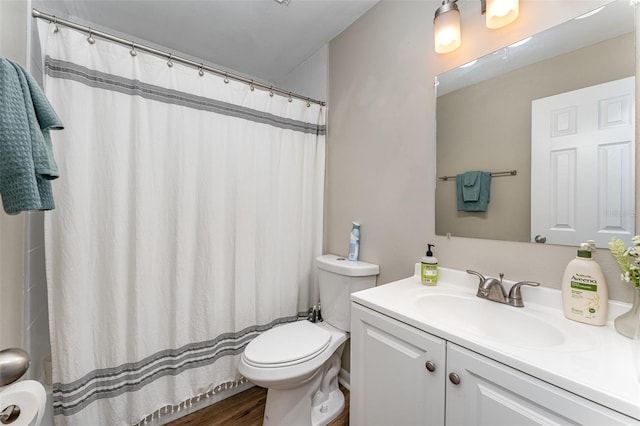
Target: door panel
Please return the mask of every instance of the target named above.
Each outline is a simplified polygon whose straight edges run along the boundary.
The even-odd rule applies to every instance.
[[[553,244],[577,245],[590,239],[595,240],[598,247],[606,247],[612,236],[617,236],[629,244],[634,233],[635,219],[635,182],[634,78],[632,77],[532,101],[532,108],[531,237],[533,242],[538,234],[546,236],[546,242]]]

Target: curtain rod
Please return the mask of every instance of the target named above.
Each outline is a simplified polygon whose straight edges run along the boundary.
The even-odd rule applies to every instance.
[[[517,170],[507,170],[509,171],[491,172],[491,176],[494,177],[498,177],[513,176],[517,175]],[[456,179],[456,176],[442,176],[437,178],[440,180],[447,181],[452,179]]]
[[[95,36],[123,45],[130,47],[134,50],[143,51],[158,56],[166,58],[170,61],[182,63],[193,67],[202,72],[205,70],[218,75],[248,84],[252,87],[256,86],[286,96],[303,100],[308,102],[325,106],[326,102],[310,98],[305,96],[256,81],[228,72],[218,69],[178,56],[158,50],[157,49],[128,40],[66,20],[41,12],[33,7],[31,15],[35,18],[46,20],[57,25],[61,25],[87,33],[91,37]]]

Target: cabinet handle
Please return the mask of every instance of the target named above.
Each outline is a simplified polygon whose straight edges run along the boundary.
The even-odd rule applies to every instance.
[[[449,380],[455,385],[459,385],[461,381],[460,376],[456,373],[450,373],[449,376]]]
[[[435,363],[434,362],[429,360],[425,364],[426,369],[430,372],[434,372],[436,369]]]

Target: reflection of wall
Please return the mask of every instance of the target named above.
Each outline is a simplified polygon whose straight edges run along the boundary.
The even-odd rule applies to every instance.
[[[610,40],[516,70],[492,79],[437,98],[437,176],[453,175],[470,170],[501,171],[515,169],[519,172],[516,177],[503,177],[492,179],[490,207],[486,213],[456,212],[455,181],[436,182],[436,234],[486,238],[515,241],[530,241],[530,165],[531,100],[635,75],[634,51],[635,35],[631,33]]]

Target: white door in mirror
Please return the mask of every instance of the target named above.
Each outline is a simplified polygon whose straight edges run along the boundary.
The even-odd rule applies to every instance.
[[[635,220],[634,193],[635,146],[634,113],[635,86],[633,77],[622,79],[532,101],[531,178],[531,241],[535,241],[535,235],[545,235],[547,243],[579,246],[584,241],[594,239],[598,247],[607,247],[612,236],[617,236],[630,245],[634,231]]]

